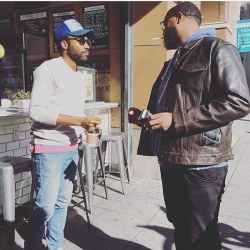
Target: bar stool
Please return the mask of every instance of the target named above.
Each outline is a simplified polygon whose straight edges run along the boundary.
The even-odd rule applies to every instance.
[[[118,163],[119,171],[121,182],[122,189],[122,193],[125,194],[125,190],[124,186],[125,180],[125,172],[126,172],[128,183],[130,183],[129,168],[126,155],[124,142],[125,138],[125,133],[123,132],[117,132],[119,133],[103,134],[102,137],[102,148],[104,165],[105,163],[106,154],[107,148],[107,143],[115,143],[116,153],[117,151]],[[113,172],[109,170],[105,172]]]
[[[84,179],[86,179],[87,199],[88,199],[89,211],[91,214],[93,207],[93,192],[96,185],[100,183],[103,183],[104,188],[106,196],[106,200],[108,198],[105,173],[101,146],[102,144],[102,140],[99,140],[97,144],[95,145],[88,144],[84,142],[79,146],[79,150],[82,151],[82,155],[80,152],[80,163],[78,166],[78,175],[80,179],[80,182],[81,190],[85,189],[84,185],[85,183]],[[83,168],[85,171],[85,173],[83,173]],[[83,157],[84,161],[82,159]]]
[[[32,180],[31,190],[30,197],[30,206],[32,206],[35,187],[35,169],[32,158],[22,157],[17,157],[8,156],[0,158],[0,179],[1,191],[3,211],[4,223],[4,230],[5,230],[8,249],[15,249],[15,184],[14,175],[20,173],[29,171],[31,172]]]

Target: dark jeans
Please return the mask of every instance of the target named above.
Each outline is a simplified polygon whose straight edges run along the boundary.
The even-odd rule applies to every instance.
[[[220,168],[215,168],[203,170],[190,170],[179,168],[170,169],[161,167],[161,172],[163,191],[166,207],[168,220],[175,226],[174,235],[176,247],[177,250],[221,250],[221,243],[218,226],[218,216],[221,199],[221,197],[224,191],[226,174],[228,170],[228,166]]]

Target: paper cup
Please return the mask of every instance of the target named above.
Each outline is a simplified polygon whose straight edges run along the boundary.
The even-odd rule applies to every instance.
[[[92,145],[96,145],[99,140],[101,133],[102,132],[100,128],[95,128],[95,129],[91,131],[87,131],[86,143]]]

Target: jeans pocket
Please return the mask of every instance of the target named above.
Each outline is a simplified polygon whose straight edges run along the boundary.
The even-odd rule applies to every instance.
[[[189,183],[195,185],[200,185],[198,186],[205,185],[211,185],[217,182],[218,178],[219,178],[220,174],[217,168],[212,168],[214,169],[209,169],[188,171],[187,176],[189,180]]]

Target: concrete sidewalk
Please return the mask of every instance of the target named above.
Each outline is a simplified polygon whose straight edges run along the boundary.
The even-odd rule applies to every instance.
[[[62,247],[65,250],[76,250],[80,249],[91,250],[140,250],[147,249],[160,250],[164,249],[169,250],[174,250],[175,248],[173,241],[173,227],[167,220],[165,213],[165,209],[160,181],[143,178],[132,177],[131,183],[126,185],[127,192],[125,196],[121,194],[121,185],[119,179],[113,176],[109,176],[108,183],[109,198],[106,201],[103,187],[98,186],[95,191],[93,212],[90,216],[92,226],[88,226],[82,200],[78,196],[73,197],[71,206],[69,209],[67,222],[65,230],[65,239]],[[233,140],[235,159],[230,162],[229,171],[226,181],[226,189],[222,201],[219,220],[223,245],[223,250],[237,250],[250,249],[250,150],[250,114],[248,116],[240,120],[235,121],[233,128]],[[17,229],[16,238],[17,249],[23,249],[23,239],[25,230]],[[2,239],[0,242],[0,249],[6,249]],[[150,173],[145,173],[145,176],[150,176]],[[152,165],[152,168],[157,168],[157,166]]]

